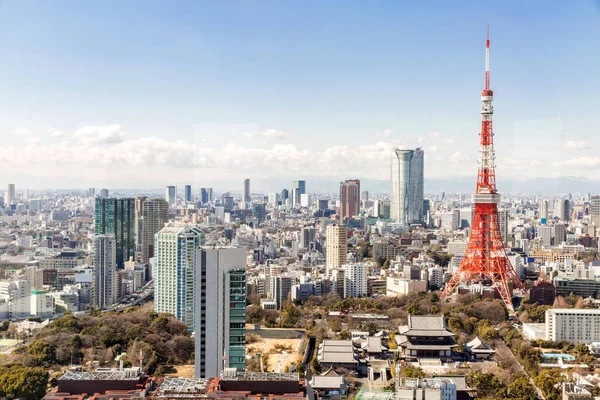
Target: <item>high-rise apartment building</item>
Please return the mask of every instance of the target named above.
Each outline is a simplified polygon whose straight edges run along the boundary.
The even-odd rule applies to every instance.
[[[391,159],[391,218],[396,221],[405,226],[415,223],[423,223],[423,218],[424,175],[424,153],[422,149],[418,148],[414,150],[404,150],[396,148]]]
[[[118,301],[117,296],[117,279],[116,260],[117,242],[115,238],[112,234],[106,235],[97,235],[94,239],[94,262],[91,303],[95,308],[104,309],[114,304]]]
[[[117,267],[121,268],[124,266],[124,262],[135,256],[135,219],[136,215],[135,210],[135,198],[102,198],[100,197],[95,199],[95,235],[113,234],[116,241],[116,259]]]
[[[549,205],[547,200],[541,200],[539,203],[539,219],[542,219],[547,220],[548,218],[548,205]]]
[[[186,202],[191,202],[192,200],[192,190],[191,185],[185,185],[184,190],[184,198]]]
[[[165,191],[165,199],[169,204],[170,206],[175,205],[176,201],[176,187],[174,186],[166,186]]]
[[[600,195],[592,195],[590,201],[590,206],[589,210],[591,221],[592,224],[597,227],[600,227]]]
[[[346,219],[350,219],[359,214],[360,208],[360,180],[347,180],[340,183],[340,201],[339,220],[342,221]]]
[[[508,240],[508,226],[509,214],[509,210],[505,208],[500,208],[498,211],[500,230],[502,237],[503,242],[506,244]]]
[[[242,202],[247,203],[248,203],[251,201],[250,190],[250,179],[245,179],[244,181],[242,198]]]
[[[204,233],[200,228],[184,226],[166,226],[155,235],[155,252],[153,272],[154,282],[154,308],[157,313],[165,312],[173,315],[187,326],[190,331],[194,331],[195,301],[199,287],[196,277],[197,248],[204,243]]]
[[[344,297],[365,297],[367,294],[367,265],[364,263],[351,263],[344,266],[345,273],[344,274]]]
[[[8,184],[5,199],[5,205],[10,207],[11,204],[16,200],[15,196],[15,184]]]
[[[339,267],[347,263],[348,244],[347,237],[348,232],[345,226],[337,224],[327,225],[326,232],[326,264],[328,268],[335,267]]]
[[[109,197],[109,193],[108,189],[104,188],[102,189],[101,189],[100,193],[100,197],[103,198],[107,198]]]
[[[306,194],[306,184],[304,180],[295,180],[297,181],[293,181],[292,196],[292,205],[295,206],[300,205],[301,200],[301,196],[302,194]]]
[[[195,377],[200,378],[218,377],[224,368],[235,368],[239,371],[245,371],[245,321],[246,299],[246,250],[242,248],[202,248],[197,250],[196,276],[198,289],[195,301]]]
[[[588,344],[600,340],[600,310],[596,309],[561,309],[554,308],[546,310],[545,318],[545,339],[555,341],[568,341],[572,343],[583,343]]]
[[[554,225],[554,246],[558,246],[562,244],[566,239],[566,228],[565,224],[562,224],[558,223]]]
[[[141,204],[140,221],[141,228],[140,231],[141,236],[140,243],[143,263],[149,263],[150,259],[154,257],[155,243],[155,234],[159,232],[167,223],[169,219],[168,210],[169,212],[169,205],[166,200],[159,198],[153,199],[144,199]]]

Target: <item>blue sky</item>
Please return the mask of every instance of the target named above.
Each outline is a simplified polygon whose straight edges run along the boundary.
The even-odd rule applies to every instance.
[[[394,146],[425,147],[427,177],[475,176],[479,125],[479,96],[483,83],[485,25],[491,24],[491,81],[495,94],[495,123],[498,175],[517,179],[550,176],[597,176],[600,167],[598,130],[599,120],[600,3],[596,1],[407,2],[271,1],[206,2],[194,1],[95,1],[5,1],[0,8],[0,133],[0,165],[8,179],[22,187],[159,187],[169,183],[223,186],[244,179],[352,178],[389,179],[389,150]]]

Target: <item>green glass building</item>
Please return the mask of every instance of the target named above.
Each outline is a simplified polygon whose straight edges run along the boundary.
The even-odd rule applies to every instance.
[[[115,236],[116,242],[116,264],[118,268],[123,268],[125,262],[131,257],[135,257],[135,198],[103,198],[97,197],[95,200],[95,208],[94,212],[95,218],[95,235],[100,235],[111,234]]]

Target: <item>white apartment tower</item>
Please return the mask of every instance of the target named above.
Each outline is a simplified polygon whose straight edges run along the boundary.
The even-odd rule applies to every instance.
[[[8,206],[10,206],[15,200],[15,184],[8,184],[7,189],[5,200],[5,204]]]
[[[196,279],[196,249],[204,243],[204,232],[197,227],[179,226],[166,226],[155,235],[155,253],[153,270],[154,284],[154,308],[157,313],[169,313],[186,324],[190,332],[194,330],[195,307],[198,285]]]
[[[206,378],[218,376],[226,368],[235,368],[239,371],[245,371],[245,320],[246,298],[246,250],[242,248],[220,247],[222,248],[207,247],[197,249],[196,277],[198,290],[195,300],[195,378]]]
[[[117,281],[116,258],[116,238],[112,235],[99,235],[94,238],[94,270],[92,290],[92,302],[93,306],[100,309],[104,309],[112,305],[117,302]]]
[[[391,201],[390,218],[396,221],[404,226],[408,226],[413,223],[423,223],[423,217],[424,177],[424,153],[422,149],[418,148],[414,150],[405,150],[396,148],[391,159]]]
[[[349,297],[365,297],[367,294],[367,265],[363,263],[351,263],[344,266],[345,273],[344,274],[344,298]]]
[[[548,218],[548,205],[549,205],[547,200],[541,200],[539,204],[539,219],[543,219],[547,220]]]
[[[559,341],[565,340],[575,344],[582,343],[588,344],[600,340],[600,310],[596,309],[548,309],[545,316],[546,332],[546,340]]]
[[[347,229],[345,226],[337,224],[327,225],[326,232],[326,264],[327,268],[335,267],[339,267],[347,263],[347,259],[348,248],[347,241]]]

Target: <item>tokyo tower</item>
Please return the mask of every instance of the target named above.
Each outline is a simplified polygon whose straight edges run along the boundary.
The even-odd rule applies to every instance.
[[[488,26],[486,40],[485,85],[481,95],[482,107],[481,111],[482,119],[480,138],[480,146],[474,210],[471,234],[466,251],[457,270],[453,274],[443,293],[442,297],[452,294],[461,282],[479,282],[488,277],[497,290],[510,313],[514,313],[509,285],[512,280],[515,287],[525,291],[523,284],[508,259],[501,234],[498,211],[498,205],[501,200],[496,188],[495,169],[495,156],[493,142],[492,118],[493,112],[492,102],[493,98],[493,92],[490,88],[489,53],[489,28]]]

